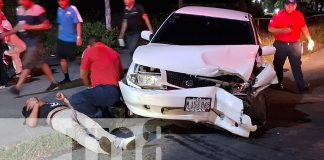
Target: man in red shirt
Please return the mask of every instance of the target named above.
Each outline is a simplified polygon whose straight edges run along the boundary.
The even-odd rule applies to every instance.
[[[308,49],[312,50],[314,46],[314,42],[311,37],[303,15],[302,13],[296,10],[297,6],[296,0],[285,0],[285,9],[282,10],[276,15],[271,20],[268,28],[269,32],[273,33],[275,37],[274,48],[275,46],[277,50],[274,59],[273,63],[276,71],[279,82],[278,89],[283,89],[283,83],[282,85],[283,77],[283,67],[285,62],[288,57],[296,83],[298,87],[300,94],[309,89],[310,83],[305,82],[301,68],[301,62],[302,46],[299,41],[301,36],[301,31],[308,40]]]
[[[118,53],[101,42],[95,37],[91,37],[89,43],[89,47],[85,51],[82,59],[80,72],[80,76],[83,82],[87,89],[76,94],[71,97],[70,101],[73,107],[80,112],[85,114],[90,117],[94,117],[98,118],[103,116],[97,114],[99,110],[97,109],[105,110],[109,107],[114,105],[120,101],[120,91],[118,83],[121,79],[123,74],[123,70],[119,55]]]

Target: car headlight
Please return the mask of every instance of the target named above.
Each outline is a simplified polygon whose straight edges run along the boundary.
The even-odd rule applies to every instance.
[[[142,88],[147,89],[165,89],[165,88],[161,83],[161,74],[159,69],[151,68],[143,66],[140,66],[139,69],[140,70],[136,73],[132,73],[127,76],[127,79],[134,84]]]

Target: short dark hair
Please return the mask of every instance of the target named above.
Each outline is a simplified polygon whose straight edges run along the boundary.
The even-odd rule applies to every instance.
[[[90,36],[90,37],[88,41],[89,46],[90,45],[94,45],[96,43],[101,41],[101,38],[97,36],[94,35]]]

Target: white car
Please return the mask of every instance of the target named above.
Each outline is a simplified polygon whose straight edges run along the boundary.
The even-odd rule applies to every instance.
[[[250,133],[255,131],[266,123],[266,98],[263,91],[272,84],[278,83],[275,71],[271,65],[262,63],[260,56],[275,54],[275,48],[271,46],[260,47],[258,36],[254,25],[252,16],[247,13],[230,10],[205,7],[184,7],[172,13],[154,35],[147,31],[143,31],[141,35],[143,39],[150,40],[149,44],[136,48],[132,63],[128,71],[126,81],[120,81],[120,87],[125,103],[131,112],[139,116],[165,119],[184,120],[207,123],[220,127],[242,137],[249,137]]]

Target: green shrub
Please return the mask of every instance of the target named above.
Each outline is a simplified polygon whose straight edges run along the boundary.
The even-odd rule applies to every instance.
[[[101,22],[89,23],[88,22],[83,24],[83,35],[82,37],[83,43],[82,47],[78,48],[77,53],[79,55],[81,55],[84,50],[87,46],[89,37],[93,35],[94,35],[100,38],[101,38],[102,42],[116,50],[118,50],[118,41],[119,29],[114,27],[111,31],[107,31],[105,27],[104,23]],[[56,53],[57,37],[57,33],[58,29],[57,25],[53,25],[52,29],[49,31],[45,32],[44,36],[45,48],[47,55],[54,54]]]
[[[96,22],[94,23],[84,23],[83,26],[83,46],[78,49],[78,53],[81,54],[87,46],[88,39],[93,35],[97,36],[102,39],[101,40],[101,41],[110,47],[116,50],[118,50],[118,40],[119,30],[116,26],[114,29],[113,27],[111,31],[107,31],[105,27],[105,24],[101,22]]]

